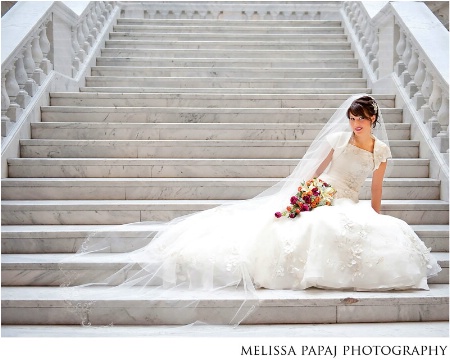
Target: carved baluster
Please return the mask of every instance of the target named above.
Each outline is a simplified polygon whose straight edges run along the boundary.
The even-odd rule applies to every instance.
[[[91,9],[91,17],[92,29],[91,33],[95,41],[95,38],[96,40],[98,36],[100,32],[100,31],[98,27],[98,21],[96,9],[96,4],[94,4]]]
[[[82,24],[78,24],[77,29],[77,41],[79,45],[78,58],[79,58],[81,63],[84,63],[87,54],[84,48],[84,34],[82,28]]]
[[[374,37],[374,41],[373,39],[371,50],[368,55],[369,61],[370,61],[370,65],[373,71],[377,76],[378,78],[378,72],[379,64],[378,60],[379,42],[378,34],[375,34],[375,31],[373,31]]]
[[[35,63],[33,59],[32,52],[32,47],[31,42],[28,42],[25,47],[24,56],[24,67],[27,74],[27,80],[25,86],[25,90],[31,97],[34,96],[37,91],[38,87],[33,77],[34,72],[35,68]]]
[[[87,17],[86,15],[82,21],[81,26],[83,39],[82,46],[87,56],[87,54],[89,54],[91,47],[91,46],[88,40],[89,40],[89,34],[90,36],[89,29],[87,23]]]
[[[364,48],[363,46],[364,53],[366,56],[370,64],[372,58],[369,57],[370,52],[371,54],[372,46],[374,41],[375,35],[373,29],[368,25],[366,29],[366,37],[367,41],[365,43]]]
[[[264,20],[271,20],[273,19],[270,11],[267,11],[265,15],[264,16]]]
[[[418,53],[413,48],[412,50],[412,54],[407,69],[410,76],[410,80],[406,86],[406,92],[411,99],[413,96],[417,91],[417,86],[414,80],[415,75],[418,69],[419,62],[418,57]]]
[[[91,11],[87,13],[86,17],[85,24],[87,28],[87,34],[88,32],[87,39],[88,44],[89,42],[90,47],[92,47],[95,41],[95,39],[94,24],[92,20],[92,11]]]
[[[245,11],[242,11],[241,14],[241,20],[248,20],[248,17]]]
[[[357,20],[359,16],[359,12],[360,10],[358,6],[357,2],[354,2],[352,6],[352,11],[351,13],[352,15],[350,19],[350,22],[352,26],[352,30],[353,28],[356,34],[356,28],[355,28],[357,24]]]
[[[20,88],[17,82],[15,75],[15,66],[11,66],[13,67],[6,73],[6,79],[5,84],[7,95],[9,96],[10,104],[6,114],[10,120],[15,122],[19,119],[22,112],[20,105],[16,102],[16,98],[20,90]]]
[[[417,87],[417,91],[414,95],[412,100],[416,110],[419,110],[424,103],[424,99],[423,95],[421,91],[421,88],[426,76],[425,65],[423,61],[419,58],[418,61],[418,68],[414,76],[414,83],[415,83]]]
[[[359,35],[360,45],[362,49],[364,49],[367,43],[367,41],[366,34],[368,30],[367,30],[369,26],[368,23],[363,20],[365,20],[363,15],[361,11],[360,21],[361,20],[362,25],[360,29],[360,37]]]
[[[106,20],[103,14],[102,13],[102,5],[101,7],[102,2],[96,2],[95,5],[95,9],[97,16],[97,27],[99,30],[100,31],[103,27]]]
[[[40,66],[44,57],[42,51],[40,47],[39,35],[38,34],[33,37],[32,44],[32,48],[31,48],[33,60],[35,64],[35,68],[33,74],[33,78],[38,86],[42,85],[46,75]]]
[[[430,98],[433,86],[433,78],[429,71],[427,69],[425,79],[421,87],[421,91],[423,95],[424,103],[419,111],[421,114],[424,123],[427,123],[429,118],[431,117],[431,111],[429,105],[429,98]]]
[[[16,98],[16,101],[23,109],[27,107],[31,99],[25,89],[25,86],[28,79],[28,76],[24,66],[23,55],[20,55],[15,63],[15,77],[17,82],[19,86],[19,91]]]
[[[79,57],[80,49],[80,48],[77,37],[77,31],[76,27],[72,27],[71,38],[72,36],[72,76],[75,77],[79,70],[81,65],[81,61]]]
[[[289,17],[289,20],[297,20],[297,16],[296,11],[292,11]]]
[[[442,96],[441,90],[440,86],[437,81],[434,81],[433,84],[432,92],[429,99],[428,103],[431,111],[431,116],[427,122],[427,126],[430,132],[431,136],[433,138],[441,131],[441,127],[437,119],[437,114],[441,106]]]
[[[10,100],[6,90],[6,74],[2,74],[1,100],[1,135],[4,137],[8,135],[8,133],[10,125],[10,119],[6,114],[8,109],[10,105]]]
[[[251,20],[256,20],[254,21],[260,20],[260,16],[258,12],[259,11],[254,11],[251,17]]]
[[[106,2],[105,7],[105,8],[107,12],[107,18],[106,16],[107,20],[111,14],[113,10],[113,6],[111,2]]]
[[[95,19],[95,21],[94,23],[96,28],[99,34],[102,31],[103,27],[103,25],[101,17],[102,13],[100,10],[100,5],[97,0],[94,4],[94,12],[95,14],[93,19]]]
[[[39,31],[39,43],[43,58],[40,65],[41,68],[45,74],[48,74],[53,68],[52,64],[48,58],[48,54],[49,54],[51,47],[51,45],[48,39],[47,34],[47,24],[45,24]]]
[[[411,79],[411,77],[408,71],[408,69],[412,54],[411,44],[405,36],[405,42],[406,42],[405,46],[405,50],[402,56],[402,59],[405,67],[404,70],[400,76],[400,80],[404,88],[408,84]]]
[[[402,58],[405,51],[406,45],[405,37],[403,32],[400,28],[399,35],[399,40],[396,46],[396,52],[398,56],[399,60],[398,61],[395,65],[395,71],[397,75],[398,76],[399,76],[404,72],[405,68],[405,63],[404,63]]]
[[[449,99],[448,95],[442,94],[441,105],[437,115],[437,119],[441,127],[441,131],[437,135],[435,140],[440,152],[445,153],[449,151],[449,127],[448,129],[449,121]]]
[[[180,19],[188,19],[188,16],[185,10],[182,10],[180,14]]]
[[[352,3],[348,1],[345,1],[344,4],[344,10],[347,16],[347,18],[350,18],[351,11],[351,7]]]

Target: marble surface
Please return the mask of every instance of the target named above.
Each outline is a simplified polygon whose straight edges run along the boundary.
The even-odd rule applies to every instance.
[[[44,106],[42,110],[42,122],[105,122],[114,123],[118,122],[143,123],[259,123],[285,123],[322,124],[326,123],[336,110],[332,108],[236,108],[196,108],[184,107],[180,108],[168,107],[74,107],[66,106],[61,107],[55,106],[48,107]],[[396,124],[401,123],[402,113],[401,109],[385,109],[383,113],[384,121],[389,124]]]
[[[210,338],[225,337],[285,337],[289,338],[320,337],[347,337],[354,338],[356,333],[360,337],[372,337],[391,338],[404,337],[413,338],[449,337],[449,324],[446,320],[441,322],[413,322],[391,323],[325,324],[307,324],[295,325],[291,324],[279,325],[243,325],[236,327],[216,325],[170,326],[109,326],[105,327],[59,326],[34,326],[2,325],[1,337],[123,337],[147,337],[144,341],[148,341],[148,337],[204,337]]]
[[[59,139],[76,140],[80,139],[103,140],[310,140],[314,139],[322,128],[322,124],[297,124],[293,123],[280,125],[272,123],[231,123],[226,124],[220,123],[86,123],[59,122],[53,123],[42,122],[31,125],[33,139]],[[387,124],[386,128],[389,133],[391,140],[408,140],[410,132],[410,124]]]
[[[289,176],[299,161],[295,159],[187,159],[115,159],[111,158],[93,159],[66,159],[50,158],[44,159],[34,158],[29,159],[9,159],[9,170],[11,177],[27,178],[40,177],[45,178],[60,177],[64,178],[71,177],[78,178],[82,177],[93,178],[123,178],[134,177],[143,178],[180,177],[244,177],[248,178],[263,177],[275,178]],[[422,178],[428,176],[428,159],[393,159],[394,168],[388,175],[392,178]]]
[[[102,200],[90,200],[40,201],[3,201],[1,218],[2,224],[17,225],[35,224],[56,225],[60,224],[73,225],[92,224],[90,225],[131,223],[142,221],[168,221],[176,217],[211,208],[220,204],[233,202],[229,200]],[[447,224],[449,214],[448,203],[438,200],[382,200],[381,213],[402,219],[411,225],[422,224]],[[369,200],[362,200],[369,207]]]
[[[20,325],[24,318],[31,325],[60,324],[76,324],[77,315],[67,310],[64,298],[69,294],[74,301],[95,301],[89,315],[89,319],[98,324],[114,322],[119,325],[130,325],[181,324],[190,323],[196,318],[202,318],[212,323],[220,324],[227,315],[233,314],[241,304],[242,295],[237,291],[227,289],[213,293],[189,292],[181,290],[176,294],[172,293],[170,299],[153,292],[147,293],[144,298],[133,295],[131,288],[124,291],[114,291],[110,294],[115,300],[103,300],[105,295],[94,288],[84,288],[74,292],[66,292],[57,287],[8,287],[2,293],[2,317],[3,325],[8,325],[12,316],[16,325]],[[366,292],[326,291],[315,289],[303,291],[293,291],[257,290],[259,306],[246,320],[246,324],[261,324],[278,323],[281,317],[290,323],[380,322],[384,322],[389,318],[395,321],[417,321],[419,315],[422,321],[441,321],[448,320],[448,285],[440,284],[432,284],[429,291],[396,291],[393,298],[393,292]],[[198,304],[193,313],[190,309],[193,300]],[[343,300],[350,298],[356,300],[350,305]]]
[[[198,77],[229,78],[231,79],[243,76],[246,78],[256,78],[260,77],[269,78],[293,78],[297,79],[316,78],[340,78],[345,79],[358,78],[362,78],[362,70],[358,69],[341,69],[337,72],[332,70],[312,69],[280,68],[282,69],[264,68],[260,69],[244,68],[232,69],[234,68],[218,68],[220,67],[208,68],[193,67],[187,68],[173,68],[147,67],[139,68],[133,67],[101,66],[97,66],[92,68],[91,76],[115,76],[138,77],[155,77],[194,78]]]
[[[345,94],[320,94],[316,95],[308,94],[224,94],[217,93],[203,94],[194,93],[134,93],[100,93],[64,92],[54,92],[50,94],[50,101],[52,106],[116,106],[121,107],[125,106],[170,107],[201,107],[244,108],[254,107],[267,108],[338,108],[349,96]],[[395,108],[395,98],[393,95],[373,94],[381,108]]]
[[[2,200],[9,200],[61,200],[65,199],[70,200],[168,200],[185,199],[199,200],[203,199],[244,200],[255,196],[271,186],[275,185],[278,179],[262,178],[209,178],[203,177],[198,179],[180,178],[176,179],[166,178],[145,179],[139,178],[116,179],[112,178],[60,179],[6,179],[2,181]],[[383,183],[383,199],[387,200],[418,199],[416,200],[439,199],[439,181],[428,179],[418,179],[414,180],[401,178],[395,179],[387,178]],[[360,199],[371,199],[371,180],[367,178],[360,193]]]
[[[132,142],[117,140],[48,140],[33,139],[29,140],[21,140],[21,156],[31,158],[51,157],[56,158],[112,158],[210,158],[233,159],[237,158],[256,159],[296,159],[304,155],[311,142],[303,140],[249,140],[244,143],[238,140],[136,140]],[[419,151],[419,143],[414,141],[390,140],[390,146],[393,157],[408,158],[417,158]]]
[[[186,67],[199,66],[212,67],[216,66],[219,67],[230,66],[230,64],[237,67],[255,67],[290,68],[294,67],[301,68],[318,68],[329,67],[352,68],[357,67],[357,59],[349,58],[321,59],[319,63],[316,59],[308,59],[302,58],[298,59],[274,58],[233,59],[213,58],[192,58],[188,59],[178,58],[148,58],[144,59],[137,57],[130,58],[123,56],[118,56],[114,57],[100,57],[97,61],[97,65],[102,66],[110,65],[119,66],[167,66],[168,59],[170,59],[171,66]],[[351,94],[347,89],[345,94]],[[372,90],[367,89],[368,93]]]

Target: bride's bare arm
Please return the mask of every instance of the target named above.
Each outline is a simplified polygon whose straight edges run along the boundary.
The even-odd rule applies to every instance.
[[[378,168],[378,169],[373,172],[372,180],[371,193],[371,204],[373,209],[378,213],[380,213],[381,206],[382,192],[383,181],[387,164],[387,162],[382,162]]]
[[[319,166],[313,176],[314,177],[319,177],[328,166],[330,163],[331,162],[334,151],[334,149],[333,148],[325,159]]]

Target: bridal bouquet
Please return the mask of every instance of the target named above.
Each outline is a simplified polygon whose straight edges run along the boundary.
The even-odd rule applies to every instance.
[[[332,186],[322,180],[314,177],[313,179],[303,182],[299,188],[297,194],[290,198],[290,205],[286,207],[286,210],[282,212],[276,212],[275,217],[279,218],[285,216],[290,218],[294,218],[302,212],[306,211],[310,211],[317,207],[325,205],[329,206],[336,191]]]

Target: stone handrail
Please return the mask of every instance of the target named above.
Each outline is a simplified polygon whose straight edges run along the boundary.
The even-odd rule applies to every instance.
[[[113,13],[118,12],[114,2],[100,1],[84,2],[18,2],[2,19],[2,58],[1,117],[2,151],[9,142],[11,133],[17,130],[24,117],[36,106],[37,95],[48,82],[51,74],[56,72],[61,76],[75,80],[83,75],[81,69],[87,65],[88,59],[92,57],[93,49],[98,47],[107,28],[114,19]]]
[[[419,118],[429,135],[433,140],[432,145],[438,153],[442,154],[441,159],[448,162],[449,139],[449,33],[445,28],[426,6],[421,2],[398,2],[381,4],[381,8],[376,9],[373,4],[361,2],[345,2],[343,6],[342,15],[350,34],[358,45],[359,57],[365,68],[367,77],[373,84],[391,74],[395,74],[398,89],[402,92],[403,97],[416,112],[415,117]]]

